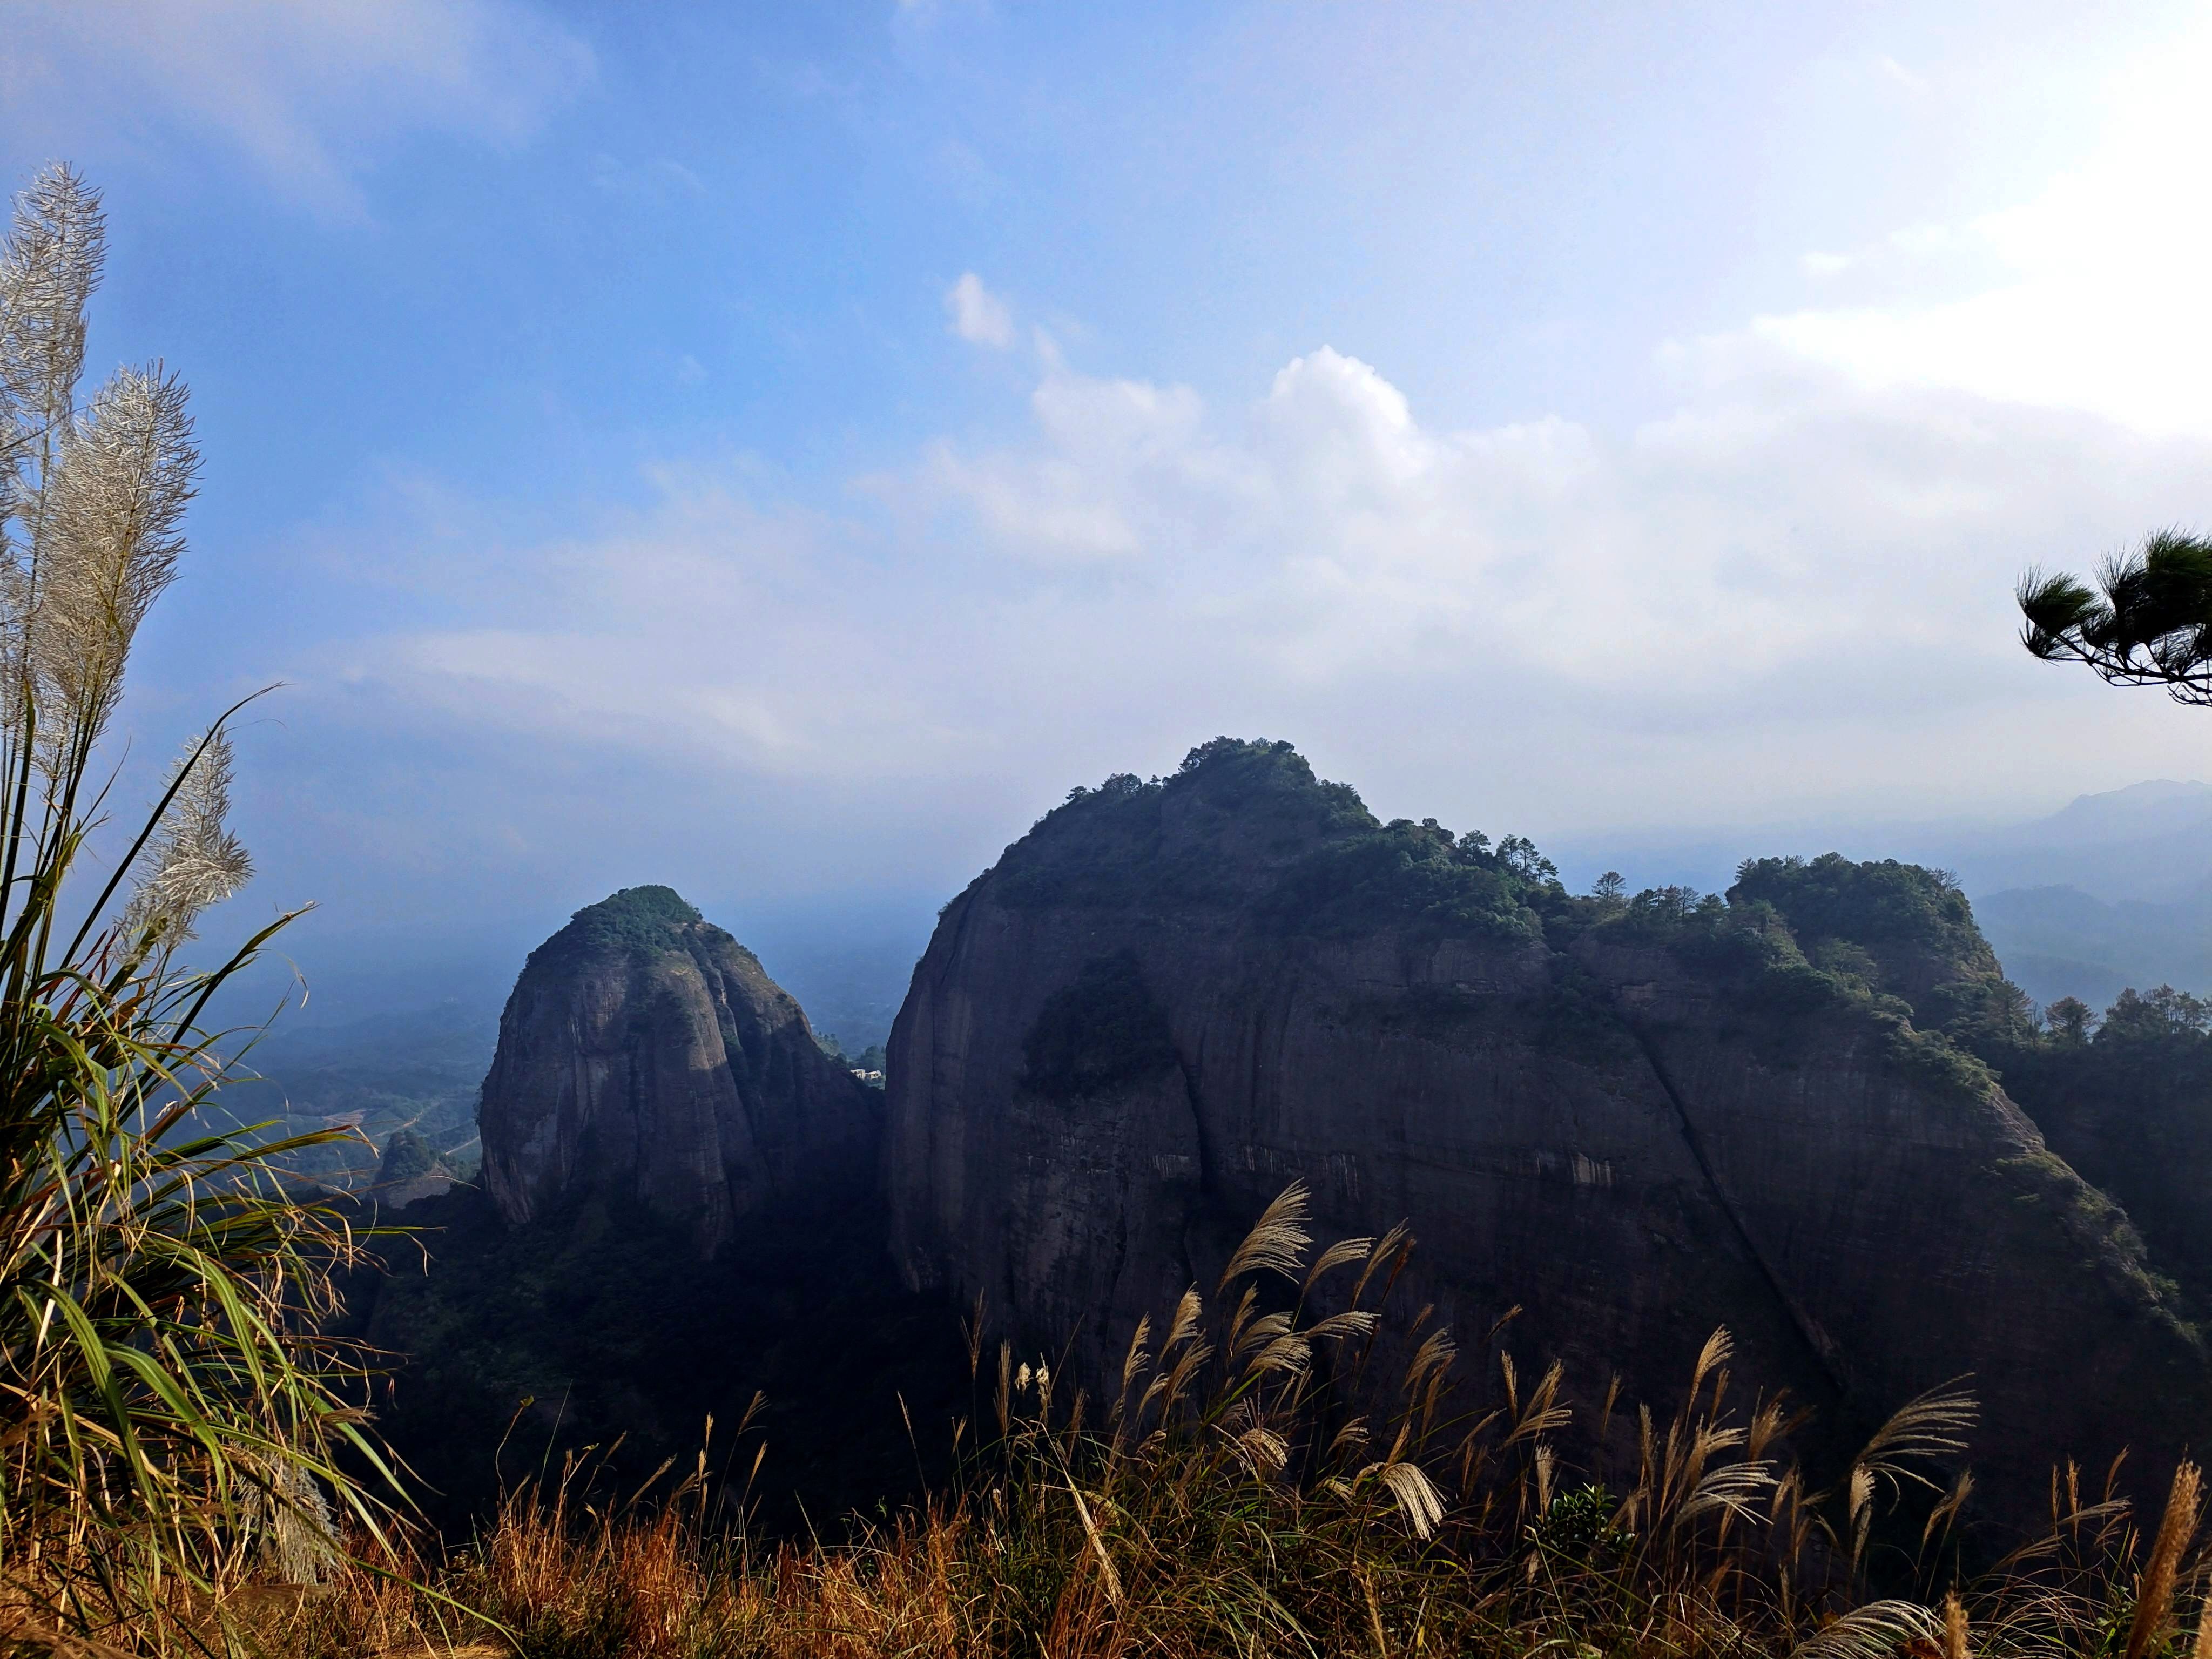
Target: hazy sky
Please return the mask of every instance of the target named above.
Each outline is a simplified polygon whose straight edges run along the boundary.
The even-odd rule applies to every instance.
[[[0,156],[11,185],[65,156],[106,189],[113,244],[93,362],[163,357],[192,383],[208,462],[188,574],[152,624],[128,714],[149,755],[237,689],[286,683],[241,739],[245,824],[265,871],[245,905],[322,898],[329,934],[530,930],[622,884],[667,879],[726,919],[877,893],[948,896],[1077,781],[1164,769],[1216,732],[1289,738],[1381,811],[1562,840],[1726,823],[2025,815],[2145,776],[2200,777],[2212,718],[2033,662],[2015,645],[2011,583],[2032,561],[2080,566],[2161,524],[2212,525],[2211,14],[2156,4],[1520,5],[531,4],[495,0],[11,0],[0,51]]]

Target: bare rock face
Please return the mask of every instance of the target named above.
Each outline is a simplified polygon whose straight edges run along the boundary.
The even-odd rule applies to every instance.
[[[909,1286],[986,1297],[1008,1332],[1053,1352],[1071,1336],[1095,1378],[1115,1363],[1139,1316],[1212,1279],[1242,1230],[1294,1177],[1311,1189],[1319,1237],[1378,1234],[1407,1219],[1420,1243],[1408,1291],[1474,1349],[1503,1314],[1522,1359],[1556,1354],[1593,1399],[1618,1371],[1633,1396],[1668,1407],[1705,1335],[1723,1322],[1737,1335],[1740,1373],[1814,1404],[1845,1427],[1870,1425],[1920,1391],[1971,1373],[1985,1410],[1973,1457],[1983,1490],[2024,1506],[2063,1455],[2100,1467],[2124,1445],[2167,1461],[2211,1431],[2206,1356],[2121,1211],[2065,1164],[1964,1048],[1914,1022],[1923,1003],[1959,1019],[1987,1018],[2002,980],[1960,898],[1870,923],[1794,864],[1726,903],[1662,893],[1627,905],[1568,897],[1526,844],[1455,838],[1433,823],[1379,824],[1348,788],[1321,783],[1288,745],[1216,740],[1164,782],[1123,777],[1071,796],[945,910],[890,1044],[886,1166],[895,1257]],[[1794,901],[1815,963],[1771,892]]]
[[[531,956],[506,1006],[480,1111],[486,1187],[508,1224],[526,1223],[585,1195],[643,1206],[687,1228],[707,1255],[726,1239],[733,1222],[782,1197],[823,1198],[863,1187],[873,1178],[880,1145],[880,1097],[817,1048],[803,1012],[744,948],[664,886],[629,889],[582,911]]]

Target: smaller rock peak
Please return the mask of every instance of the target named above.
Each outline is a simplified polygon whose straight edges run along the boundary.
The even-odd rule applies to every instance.
[[[519,1224],[593,1194],[624,1208],[641,1206],[693,1231],[703,1253],[712,1253],[738,1220],[770,1204],[849,1194],[873,1175],[881,1113],[875,1092],[819,1050],[799,1006],[768,975],[757,957],[670,888],[629,887],[585,908],[532,954],[509,998],[480,1106],[486,1187],[504,1219]]]
[[[371,1192],[386,1208],[402,1208],[423,1198],[441,1196],[454,1185],[454,1177],[438,1156],[429,1141],[414,1128],[400,1128],[391,1136],[383,1152]]]

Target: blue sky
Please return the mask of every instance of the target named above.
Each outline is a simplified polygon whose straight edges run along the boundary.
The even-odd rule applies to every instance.
[[[188,569],[144,641],[128,715],[147,756],[234,691],[285,683],[241,736],[242,819],[264,872],[243,907],[320,899],[323,949],[531,936],[617,884],[665,879],[757,936],[878,905],[925,915],[1077,781],[1164,769],[1215,732],[1290,737],[1378,809],[1577,845],[1708,829],[2021,817],[2145,776],[2201,776],[2205,717],[2031,663],[2013,643],[2009,585],[2031,561],[2080,565],[2159,524],[2212,522],[2212,323],[2202,301],[2212,27],[2199,7],[1273,5],[531,5],[514,0],[125,0],[13,6],[0,76],[0,173],[67,157],[106,191],[113,252],[91,344],[94,364],[161,356],[191,380],[208,462]]]

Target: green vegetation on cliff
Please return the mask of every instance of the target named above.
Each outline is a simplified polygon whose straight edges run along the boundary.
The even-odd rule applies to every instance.
[[[1165,1012],[1146,983],[1134,953],[1124,951],[1087,963],[1073,981],[1048,998],[1026,1037],[1024,1086],[1050,1099],[1073,1099],[1157,1075],[1176,1066],[1176,1053]]]
[[[665,885],[643,885],[621,890],[604,900],[574,912],[569,922],[531,954],[534,963],[542,956],[554,961],[584,953],[623,951],[641,955],[682,948],[683,930],[703,921],[701,912]]]
[[[2202,1322],[2212,1314],[2212,1219],[2203,1203],[2204,1174],[2212,1165],[2212,1013],[2201,1000],[2163,987],[2148,993],[2124,990],[2099,1023],[2083,1008],[2057,1010],[2045,1028],[2008,1030],[1977,1043],[1977,1051],[2002,1074],[2007,1091],[2034,1120],[2055,1152],[2123,1205],[2158,1267],[2175,1279],[2192,1315]]]
[[[1322,781],[1289,743],[1217,738],[1192,750],[1172,776],[1148,781],[1117,774],[1096,789],[1078,787],[1005,854],[994,891],[1011,908],[1108,907],[1149,909],[1254,905],[1261,925],[1284,933],[1342,937],[1383,926],[1535,939],[1540,927],[1530,906],[1559,894],[1554,869],[1525,839],[1510,836],[1495,847],[1480,833],[1456,836],[1433,820],[1379,822],[1348,786]]]
[[[395,1185],[430,1175],[440,1167],[435,1150],[424,1136],[411,1129],[401,1129],[392,1135],[385,1148],[377,1175],[379,1185]]]
[[[1948,1034],[1966,1047],[1977,1048],[2026,1032],[2031,1024],[2027,998],[2005,979],[1997,959],[1974,921],[1970,903],[1949,874],[1892,860],[1855,863],[1831,852],[1809,861],[1793,858],[1747,860],[1729,898],[1769,903],[1787,921],[1811,963],[1861,979],[1870,989],[1899,997],[1911,1006],[1917,1026]]]

